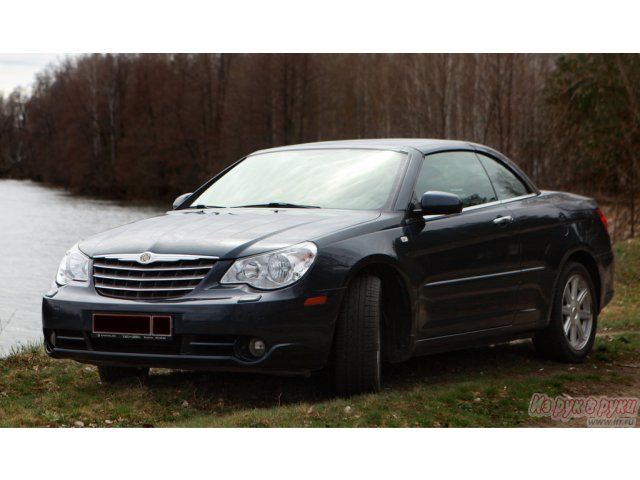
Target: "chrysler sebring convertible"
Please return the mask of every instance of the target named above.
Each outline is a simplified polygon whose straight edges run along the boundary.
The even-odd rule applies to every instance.
[[[148,374],[149,368],[231,370],[303,375],[324,368],[331,370],[339,395],[380,390],[382,362],[400,362],[413,356],[531,337],[539,353],[560,361],[581,362],[593,346],[599,312],[613,297],[613,255],[605,218],[594,200],[573,194],[539,190],[516,165],[492,148],[460,141],[408,139],[332,141],[257,151],[230,166],[195,191],[177,198],[170,212],[86,238],[71,248],[62,260],[54,283],[43,299],[43,332],[48,355],[96,365],[103,383]]]

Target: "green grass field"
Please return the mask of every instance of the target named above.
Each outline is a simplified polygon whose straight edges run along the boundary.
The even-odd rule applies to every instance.
[[[536,392],[558,395],[640,395],[640,241],[627,241],[616,245],[616,297],[600,316],[600,333],[593,352],[585,363],[578,365],[559,364],[537,358],[529,341],[419,358],[398,365],[386,366],[383,372],[383,391],[376,395],[362,395],[347,399],[331,398],[327,373],[314,374],[311,378],[281,377],[241,374],[153,371],[149,381],[143,385],[136,381],[114,386],[100,384],[95,368],[70,361],[53,361],[38,347],[24,350],[0,361],[0,427],[30,426],[107,427],[154,426],[239,427],[248,426],[281,427],[370,426],[407,427],[557,425],[553,420],[530,418],[527,412],[530,396]]]

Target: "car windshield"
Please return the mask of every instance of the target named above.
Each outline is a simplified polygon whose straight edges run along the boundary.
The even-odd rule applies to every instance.
[[[229,171],[211,185],[191,203],[191,207],[247,207],[251,206],[350,209],[380,209],[386,204],[406,160],[406,154],[383,150],[337,149],[293,150],[251,155]]]

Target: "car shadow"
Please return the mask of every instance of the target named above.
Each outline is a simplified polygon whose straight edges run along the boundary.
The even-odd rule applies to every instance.
[[[246,373],[169,371],[152,371],[146,385],[150,391],[177,390],[187,398],[192,398],[203,406],[222,402],[225,407],[244,408],[263,408],[300,403],[316,403],[333,398],[331,376],[328,370],[317,372],[309,377],[297,376],[280,376]],[[514,374],[532,374],[550,362],[537,359],[530,341],[521,341],[501,345],[418,357],[399,364],[383,364],[383,390],[409,390],[419,384],[451,384],[484,376],[512,378]]]

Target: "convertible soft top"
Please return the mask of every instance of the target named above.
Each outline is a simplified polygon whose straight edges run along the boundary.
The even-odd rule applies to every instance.
[[[486,149],[486,147],[469,142],[462,141],[435,139],[391,138],[389,139],[370,139],[348,140],[317,142],[285,146],[262,150],[254,153],[261,153],[288,150],[328,148],[368,148],[398,150],[405,150],[412,148],[417,150],[425,154],[436,151],[460,149]]]
[[[431,153],[455,150],[472,150],[485,153],[498,159],[509,168],[517,173],[521,180],[525,182],[532,192],[539,193],[539,189],[517,165],[498,151],[484,145],[471,142],[440,139],[392,138],[387,139],[360,139],[318,142],[308,143],[278,147],[256,151],[251,155],[271,152],[310,149],[347,149],[351,148],[358,149],[371,149],[392,150],[406,152],[411,149],[416,150],[424,155]]]

